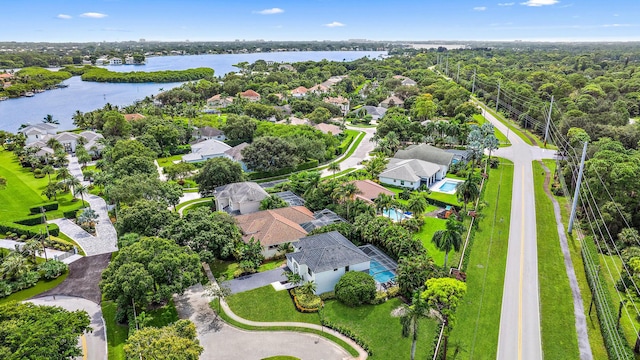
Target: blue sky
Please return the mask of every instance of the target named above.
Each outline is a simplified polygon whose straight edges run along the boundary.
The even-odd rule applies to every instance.
[[[617,41],[640,41],[640,0],[634,0],[437,0],[384,1],[380,0],[246,0],[242,1],[224,0],[32,0],[28,1],[8,1],[3,6],[3,18],[0,22],[0,41],[45,41],[54,42],[119,41],[144,39],[153,40],[229,41],[237,39],[292,40],[339,40],[355,38],[378,40],[497,40],[578,41],[608,40]]]

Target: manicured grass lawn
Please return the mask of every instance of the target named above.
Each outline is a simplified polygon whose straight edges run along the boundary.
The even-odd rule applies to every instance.
[[[279,356],[275,356],[261,359],[264,360],[299,360],[301,359],[291,356],[286,356],[283,355]]]
[[[483,199],[486,205],[475,232],[467,266],[464,270],[467,275],[467,293],[458,308],[456,315],[457,320],[451,333],[448,352],[452,359],[456,353],[455,359],[496,359],[504,278],[506,263],[510,219],[513,176],[513,167],[511,162],[501,159],[501,165],[496,169],[491,169],[489,179],[483,192]]]
[[[182,214],[185,215],[189,213],[189,211],[193,210],[200,207],[211,207],[212,203],[208,201],[202,201],[204,202],[199,202],[191,204],[187,206],[182,210]]]
[[[445,229],[446,220],[432,217],[425,217],[424,219],[425,223],[419,232],[415,234],[415,237],[421,241],[423,245],[427,250],[428,255],[433,258],[436,265],[443,266],[445,253],[435,247],[431,240],[436,231]],[[452,259],[453,252],[451,252],[448,259],[449,265],[453,264]],[[463,235],[466,236],[466,231]]]
[[[51,202],[41,194],[48,183],[48,177],[36,179],[30,170],[22,167],[13,153],[5,150],[0,150],[0,175],[7,179],[7,187],[0,192],[0,221],[11,221],[25,217],[30,215],[29,208],[36,205]],[[47,212],[47,219],[54,219],[63,217],[63,212],[81,208],[83,204],[78,200],[74,202],[71,193],[59,193],[57,198],[59,202],[59,209],[54,211]]]
[[[187,201],[180,204],[176,206],[176,211],[180,211],[180,210],[189,206],[196,203],[212,203],[212,201],[213,197],[207,197],[205,198],[199,198]]]
[[[504,147],[511,146],[511,142],[507,139],[506,135],[496,128],[495,129],[495,135],[498,140],[500,144],[500,147]],[[478,126],[483,126],[481,125],[488,121],[481,115],[479,114],[474,114],[473,117],[476,122],[477,122]]]
[[[172,165],[174,165],[173,161],[177,161],[181,160],[183,155],[174,155],[174,156],[163,158],[159,158],[157,159],[159,166],[164,168],[165,167]]]
[[[101,306],[106,326],[107,339],[108,357],[109,360],[124,360],[125,358],[123,347],[128,337],[128,333],[129,329],[128,326],[119,324],[115,320],[115,318],[117,307],[116,303],[112,301],[107,301],[103,300]]]
[[[210,267],[214,276],[218,281],[222,281],[232,279],[236,270],[238,269],[238,262],[234,261],[216,260],[210,264]],[[280,267],[286,263],[286,259],[281,259],[277,260],[272,260],[265,262],[258,267],[258,272],[262,272],[275,269]]]
[[[325,301],[324,314],[325,318],[335,324],[346,327],[361,337],[370,347],[373,353],[370,359],[409,359],[411,344],[411,339],[402,337],[400,318],[392,317],[391,312],[403,304],[397,297],[379,305],[366,305],[352,308],[344,305],[337,300]],[[430,359],[433,353],[434,339],[440,328],[435,320],[427,318],[420,320],[419,335],[416,353],[416,359]]]
[[[300,322],[319,324],[319,315],[316,313],[301,313],[296,310],[288,291],[275,291],[271,285],[232,295],[226,298],[228,304],[235,314],[243,318],[256,321],[271,322],[287,321]]]
[[[16,302],[23,301],[30,298],[49,290],[54,288],[62,282],[68,276],[68,272],[67,272],[55,279],[51,280],[41,280],[34,286],[30,288],[19,291],[12,294],[7,297],[0,299],[0,305],[11,302],[16,301]]]
[[[545,177],[543,169],[539,162],[533,161],[533,168],[535,193],[537,236],[539,290],[540,294],[542,348],[545,359],[556,359],[579,358],[575,321],[572,293],[566,271],[558,234],[555,219],[553,205],[544,190],[544,181]]]

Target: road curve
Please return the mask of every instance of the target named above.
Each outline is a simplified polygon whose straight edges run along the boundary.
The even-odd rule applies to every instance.
[[[555,152],[526,144],[520,137],[508,131],[507,127],[490,114],[483,110],[483,115],[497,128],[507,135],[512,146],[499,149],[493,154],[511,160],[514,164],[514,172],[510,229],[501,314],[497,356],[497,360],[542,360],[538,271],[536,222],[534,187],[532,168],[532,161],[547,158],[553,158]]]

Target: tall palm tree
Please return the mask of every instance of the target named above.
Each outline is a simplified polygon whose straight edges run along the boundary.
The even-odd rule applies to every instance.
[[[53,115],[49,114],[48,114],[43,118],[42,122],[45,123],[55,124],[59,124],[59,121],[53,118]]]
[[[473,176],[473,170],[470,170],[464,182],[461,183],[457,186],[456,191],[457,199],[463,203],[464,210],[465,214],[467,210],[467,203],[475,201],[480,195],[480,189],[477,177]]]
[[[421,193],[417,192],[413,192],[408,200],[406,210],[412,212],[415,216],[419,216],[427,210],[428,204],[425,198]]]
[[[347,183],[342,186],[337,187],[333,193],[333,198],[346,204],[347,214],[347,219],[349,219],[350,202],[354,199],[355,195],[361,193],[361,192],[354,183]]]
[[[59,169],[56,176],[56,180],[60,181],[64,181],[72,177],[72,176],[68,168],[64,167]]]
[[[57,139],[53,138],[49,138],[46,142],[47,146],[55,151],[63,150],[64,148],[60,142]]]
[[[74,185],[73,188],[73,192],[74,196],[76,196],[80,195],[83,206],[84,206],[84,194],[86,194],[88,190],[88,187],[80,183],[78,179],[74,178],[72,178],[78,180],[78,185]]]
[[[393,200],[392,196],[387,194],[382,193],[378,195],[378,197],[374,199],[374,203],[377,212],[384,213],[384,210],[390,209],[392,205],[393,201]]]
[[[413,301],[411,305],[405,305],[399,309],[400,316],[400,320],[402,327],[402,337],[411,337],[412,343],[410,357],[411,360],[415,359],[416,348],[419,332],[419,327],[420,319],[427,316],[429,310],[427,302],[421,298],[419,292],[416,292],[413,297]]]
[[[50,165],[46,165],[41,169],[42,173],[48,175],[48,178],[50,184],[51,182],[51,174],[55,173],[55,169]]]
[[[5,257],[0,265],[0,278],[5,279],[14,279],[18,278],[24,274],[29,268],[26,263],[26,258],[17,252],[12,252],[6,257]]]
[[[386,157],[378,154],[366,162],[364,169],[369,176],[371,180],[375,180],[380,174],[380,173],[384,172],[387,165],[389,161]]]
[[[464,230],[463,224],[455,219],[452,215],[447,220],[445,229],[436,231],[432,237],[432,241],[438,249],[445,252],[444,265],[445,269],[447,265],[448,253],[452,250],[459,251],[462,243],[462,234]]]
[[[333,172],[334,177],[337,172],[340,171],[340,164],[337,162],[333,162],[329,164],[328,169],[328,170]]]

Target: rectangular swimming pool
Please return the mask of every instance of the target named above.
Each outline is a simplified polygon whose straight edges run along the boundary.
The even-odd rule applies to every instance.
[[[386,217],[390,218],[392,221],[397,222],[401,221],[409,217],[400,210],[396,209],[391,208],[393,209],[385,209],[382,214]]]
[[[379,283],[384,283],[391,280],[395,279],[396,274],[392,271],[386,268],[386,267],[375,260],[371,260],[370,265],[369,274],[374,277],[375,281]]]

